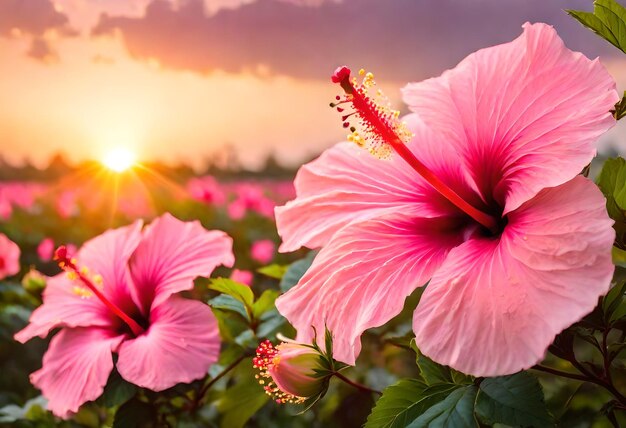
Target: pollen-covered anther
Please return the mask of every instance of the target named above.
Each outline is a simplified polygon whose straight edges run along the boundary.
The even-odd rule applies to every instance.
[[[331,103],[331,107],[337,108],[338,112],[344,112],[347,107],[339,105],[348,104],[354,110],[342,116],[343,126],[351,130],[348,140],[366,149],[375,156],[384,159],[390,157],[393,151],[392,145],[402,145],[408,142],[413,136],[404,123],[399,120],[400,112],[391,108],[391,104],[381,89],[372,90],[377,86],[373,73],[361,69],[358,74],[362,78],[360,84],[356,77],[350,77],[350,70],[346,67],[339,67],[333,76],[333,82],[339,83],[344,90],[345,94],[337,97],[337,102]],[[373,97],[369,92],[374,92]]]

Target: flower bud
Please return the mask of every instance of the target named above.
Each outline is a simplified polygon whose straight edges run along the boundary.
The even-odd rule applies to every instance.
[[[255,376],[268,394],[279,404],[288,403],[298,404],[303,403],[306,399],[316,396],[326,388],[327,382],[327,377],[316,373],[316,369],[324,370],[323,358],[319,351],[309,346],[293,342],[284,342],[275,347],[268,339],[258,346],[256,356],[253,360],[253,366],[261,371]]]
[[[46,284],[46,280],[45,276],[35,269],[31,269],[22,279],[22,286],[28,291],[32,292],[36,292],[41,290],[45,288]]]

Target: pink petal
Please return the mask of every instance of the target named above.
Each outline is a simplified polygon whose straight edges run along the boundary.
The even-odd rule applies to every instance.
[[[545,188],[557,186],[571,179],[587,165],[595,154],[596,139],[616,123],[610,112],[619,98],[615,90],[615,82],[597,59],[592,61],[581,54],[567,49],[552,27],[542,24],[527,24],[521,36],[512,42],[481,50],[469,56],[454,69],[444,73],[441,77],[409,85],[403,91],[405,102],[437,133],[445,137],[462,155],[487,203],[493,196],[507,214]]]
[[[135,284],[133,292],[136,303],[147,313],[151,305],[156,306],[166,300],[170,295],[193,287],[193,279],[199,276],[209,276],[218,265],[233,266],[234,256],[232,252],[232,239],[222,231],[207,231],[198,221],[190,222],[179,221],[168,213],[154,220],[145,230],[143,238],[132,257],[130,263],[131,274]]]
[[[187,383],[206,375],[210,365],[217,361],[220,347],[220,338],[216,319],[207,305],[200,302],[173,296],[153,309],[150,315],[150,327],[144,334],[132,340],[124,342],[120,348],[117,369],[124,379],[137,385],[156,391],[161,391],[180,383]]]
[[[20,249],[17,244],[12,241],[4,234],[0,234],[0,279],[17,274],[20,270],[20,265],[19,261],[20,255]]]
[[[79,282],[69,280],[64,272],[48,280],[43,296],[44,303],[32,313],[28,326],[16,334],[15,338],[22,343],[36,336],[45,337],[51,329],[58,327],[68,327],[107,326],[112,328],[121,323],[96,296],[86,298],[74,292],[76,286],[86,288]],[[76,256],[79,266],[89,268],[91,275],[98,274],[103,278],[103,294],[128,314],[133,314],[136,310],[129,294],[130,277],[126,266],[130,257],[140,240],[141,222],[139,221],[130,226],[108,231],[101,235],[86,242]]]
[[[68,279],[64,272],[54,277],[48,279],[43,295],[43,304],[32,312],[28,325],[14,336],[19,342],[24,343],[35,336],[44,337],[53,329],[59,327],[78,327],[97,326],[114,328],[119,322],[95,295],[87,298],[81,296],[73,291],[77,283]]]
[[[303,246],[314,248],[326,245],[334,234],[348,223],[378,216],[389,210],[396,211],[419,208],[421,217],[437,217],[457,211],[437,193],[399,156],[392,155],[390,159],[380,159],[351,143],[341,143],[324,152],[317,160],[302,167],[299,171],[295,182],[297,198],[276,210],[277,229],[283,241],[279,251],[284,252],[293,251]],[[460,168],[460,159],[452,147],[428,130],[415,114],[404,118],[416,136],[410,144],[415,155],[435,172],[440,178],[468,200],[476,204],[480,201],[472,193]]]
[[[585,178],[580,176],[558,187],[544,190],[509,215],[509,223],[500,239],[472,239],[452,250],[429,284],[414,314],[414,327],[417,345],[423,353],[438,362],[475,376],[494,376],[510,374],[531,367],[542,359],[548,346],[559,332],[580,319],[594,308],[600,296],[608,290],[614,269],[611,259],[611,249],[615,234],[606,212],[604,198],[596,186]]]
[[[103,280],[103,292],[106,297],[125,311],[132,314],[134,307],[130,294],[132,286],[128,266],[129,259],[139,244],[141,239],[142,220],[138,220],[131,225],[108,231],[86,242],[76,256],[79,266],[88,268],[91,274],[99,274]]]
[[[72,413],[77,412],[80,406],[86,402],[94,400],[101,395],[109,375],[113,368],[113,361],[112,354],[124,338],[107,329],[91,328],[78,328],[76,329],[64,329],[55,336],[50,343],[48,351],[44,355],[42,369],[31,374],[31,382],[40,389],[48,401],[48,409],[59,417],[66,418]]]
[[[366,329],[382,325],[402,311],[405,298],[418,287],[424,284],[443,261],[449,250],[460,243],[462,238],[459,233],[446,231],[451,228],[451,219],[416,219],[412,212],[400,212],[352,224],[339,231],[319,253],[311,267],[298,284],[276,301],[277,308],[298,331],[298,341],[309,344],[314,337],[313,325],[317,331],[319,344],[323,346],[325,326],[334,334],[334,359],[353,365],[360,351],[360,336]]]

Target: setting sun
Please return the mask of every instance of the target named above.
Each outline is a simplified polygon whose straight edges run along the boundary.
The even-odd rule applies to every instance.
[[[135,163],[135,155],[130,150],[123,148],[118,148],[111,151],[105,155],[102,162],[104,166],[113,171],[118,173],[123,172],[127,170],[132,167]]]

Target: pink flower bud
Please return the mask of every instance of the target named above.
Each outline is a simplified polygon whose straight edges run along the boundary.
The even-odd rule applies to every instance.
[[[320,352],[311,347],[293,342],[282,343],[275,347],[269,340],[264,340],[257,349],[257,355],[253,360],[253,366],[261,371],[256,377],[267,393],[279,404],[287,403],[298,404],[302,403],[308,398],[316,396],[325,388],[325,377],[317,376],[315,370],[324,368]]]

